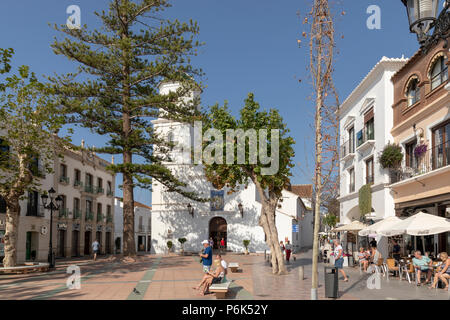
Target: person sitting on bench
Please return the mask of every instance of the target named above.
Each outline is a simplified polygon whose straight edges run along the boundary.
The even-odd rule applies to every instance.
[[[226,268],[223,267],[226,266],[226,263],[222,258],[220,254],[218,254],[215,261],[214,262],[215,268],[214,272],[209,272],[205,274],[202,280],[198,286],[194,287],[193,288],[193,289],[198,290],[200,290],[199,294],[201,295],[205,295],[208,291],[209,287],[213,284],[217,283],[221,283],[226,274]]]

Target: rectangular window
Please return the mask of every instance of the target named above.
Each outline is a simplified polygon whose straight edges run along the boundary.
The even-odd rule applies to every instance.
[[[437,169],[450,165],[450,121],[448,121],[433,130],[433,169]]]
[[[67,177],[67,166],[64,164],[60,164],[60,177]]]
[[[39,196],[37,191],[32,191],[28,192],[27,211],[27,216],[38,216],[39,214]]]
[[[351,193],[355,192],[355,172],[354,168],[350,168],[352,169],[349,169],[350,184],[349,185],[349,193]]]
[[[408,167],[416,169],[417,167],[417,160],[415,156],[414,151],[417,145],[417,140],[415,140],[411,142],[406,144],[405,147],[406,158],[405,161],[406,167]]]
[[[348,130],[349,140],[349,153],[354,153],[355,151],[355,132],[354,127],[352,127]]]
[[[6,213],[6,202],[2,196],[0,196],[0,213]]]
[[[373,184],[374,182],[374,158],[372,157],[367,160],[366,161],[366,184]]]

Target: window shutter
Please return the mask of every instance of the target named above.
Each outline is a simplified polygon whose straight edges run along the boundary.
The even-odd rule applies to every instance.
[[[367,112],[364,115],[364,123],[366,123],[370,120],[374,118],[374,112],[373,108],[371,109]]]

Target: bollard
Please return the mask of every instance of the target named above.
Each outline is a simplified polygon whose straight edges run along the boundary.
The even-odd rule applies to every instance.
[[[305,267],[301,266],[299,268],[299,278],[300,280],[304,280],[304,268]]]

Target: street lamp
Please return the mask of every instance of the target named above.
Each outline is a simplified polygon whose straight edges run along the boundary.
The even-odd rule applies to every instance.
[[[56,192],[52,187],[48,192],[49,195],[43,194],[41,197],[43,203],[43,207],[50,210],[50,234],[48,258],[49,267],[54,269],[55,263],[55,257],[53,251],[52,245],[53,215],[53,210],[58,211],[60,208],[63,200],[61,196],[59,194],[55,199],[55,194]],[[47,204],[49,198],[50,198],[50,202]]]
[[[188,212],[192,217],[193,219],[194,215],[194,209],[191,205],[190,202],[187,206],[188,210]]]
[[[243,207],[242,203],[239,203],[238,206],[239,211],[241,214],[242,219],[243,217]]]
[[[446,39],[449,34],[450,16],[448,10],[450,5],[450,1],[445,1],[444,8],[438,17],[439,0],[401,0],[404,5],[406,6],[411,33],[416,33],[419,42],[424,52],[426,52],[433,44],[441,39]],[[433,34],[429,32],[432,28],[434,28]]]

